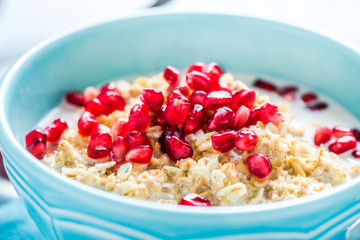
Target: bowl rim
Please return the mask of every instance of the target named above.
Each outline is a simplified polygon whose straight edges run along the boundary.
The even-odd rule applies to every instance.
[[[85,32],[93,28],[97,28],[105,25],[125,20],[154,17],[170,17],[174,15],[182,16],[193,15],[227,16],[237,18],[247,19],[253,21],[260,21],[266,24],[277,25],[282,25],[285,27],[313,35],[317,35],[341,45],[356,54],[360,55],[360,49],[345,40],[313,27],[306,26],[286,20],[276,19],[272,17],[266,17],[227,11],[223,12],[219,11],[180,11],[164,9],[159,10],[157,9],[146,12],[130,13],[122,16],[93,23],[58,33],[34,46],[19,58],[8,70],[3,76],[0,87],[0,139],[2,152],[13,152],[19,154],[22,158],[26,158],[27,164],[33,165],[38,169],[31,169],[42,171],[39,173],[51,177],[55,180],[61,183],[65,183],[73,190],[85,193],[97,198],[102,201],[106,200],[118,204],[125,204],[140,208],[143,208],[166,212],[175,212],[185,214],[200,214],[204,215],[221,214],[233,214],[274,211],[287,208],[297,207],[317,201],[327,199],[347,189],[360,183],[360,177],[356,178],[332,188],[318,193],[294,199],[268,203],[251,205],[225,206],[220,206],[208,208],[197,208],[186,206],[181,206],[170,204],[166,204],[128,197],[123,196],[92,187],[67,177],[50,168],[31,155],[16,139],[10,128],[5,116],[4,105],[6,101],[7,91],[11,86],[11,80],[17,71],[21,71],[21,66],[30,58],[49,45],[58,42],[71,35]],[[9,160],[4,157],[5,162]]]

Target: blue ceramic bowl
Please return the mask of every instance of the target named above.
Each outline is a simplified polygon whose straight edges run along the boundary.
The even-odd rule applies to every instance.
[[[176,13],[172,14],[152,14],[121,19],[86,28],[45,42],[24,55],[9,71],[2,81],[0,97],[0,138],[7,172],[21,199],[44,236],[49,239],[84,239],[88,238],[107,239],[127,238],[132,239],[202,239],[226,237],[226,239],[325,239],[345,236],[346,229],[360,217],[360,178],[319,194],[294,200],[251,206],[196,208],[162,204],[124,197],[96,189],[62,176],[33,157],[24,149],[24,136],[48,111],[58,104],[65,92],[71,89],[83,90],[87,85],[97,85],[110,79],[127,75],[139,75],[162,71],[167,64],[183,68],[195,61],[218,62],[228,71],[247,73],[257,73],[288,80],[330,96],[360,119],[360,109],[355,103],[359,103],[360,59],[359,52],[324,36],[296,27],[276,22],[241,16],[221,14]]]

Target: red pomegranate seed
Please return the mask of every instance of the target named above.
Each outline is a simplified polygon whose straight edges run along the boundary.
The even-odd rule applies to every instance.
[[[99,95],[100,93],[100,92],[97,88],[90,86],[85,89],[83,94],[84,96],[85,103],[93,99]]]
[[[46,150],[46,143],[41,140],[43,139],[39,138],[38,138],[28,146],[26,148],[30,153],[38,159],[40,160],[41,159],[45,156]]]
[[[149,109],[146,105],[141,103],[142,104],[138,104],[134,105],[130,112],[129,119],[128,123],[129,131],[133,131],[135,130],[145,132],[149,124],[150,119],[149,116]]]
[[[259,153],[250,156],[246,159],[249,169],[250,173],[251,173],[259,178],[263,178],[267,176],[271,173],[271,164],[269,160],[265,155]]]
[[[331,140],[332,132],[328,127],[320,127],[317,129],[316,130],[314,138],[314,142],[316,146],[321,146],[319,145],[324,144]]]
[[[357,159],[359,159],[360,157],[360,150],[356,150],[352,152],[352,156]]]
[[[207,65],[203,66],[201,72],[205,74],[210,78],[211,86],[211,87],[215,86],[214,87],[219,85],[219,80],[221,76],[222,72],[222,71],[219,65],[218,64],[213,62],[214,63],[205,64]]]
[[[125,138],[126,142],[130,148],[134,148],[140,145],[149,145],[149,141],[145,133],[144,132],[136,131],[132,131],[127,134]]]
[[[184,129],[186,133],[194,133],[198,131],[206,121],[207,117],[207,115],[206,111],[202,105],[196,104],[195,104],[190,113],[185,123],[184,124]]]
[[[190,111],[190,103],[189,101],[186,97],[180,96],[169,102],[164,113],[165,118],[170,125],[176,125],[181,126],[185,121]]]
[[[27,147],[33,143],[38,139],[39,139],[44,143],[46,144],[47,140],[47,137],[45,133],[42,129],[38,128],[36,128],[27,134],[25,140],[26,144],[26,148]]]
[[[273,104],[269,103],[265,103],[260,109],[261,113],[261,121],[265,124],[269,123],[270,122],[277,126],[280,123],[284,120],[283,116],[279,111],[277,106]]]
[[[214,131],[222,131],[230,127],[231,123],[232,115],[233,117],[233,112],[230,108],[226,107],[222,107],[222,108],[217,109],[213,115],[209,120],[207,126],[207,128],[209,132]]]
[[[328,104],[324,102],[314,102],[316,103],[311,103],[307,105],[307,108],[311,111],[318,111],[325,110],[328,106]]]
[[[350,150],[352,150],[356,148],[356,142],[357,144],[355,137],[351,136],[345,136],[340,138],[339,138],[335,141],[329,145],[329,151],[333,152],[337,154],[340,154]]]
[[[318,98],[317,94],[316,94],[312,92],[306,92],[308,93],[304,93],[301,97],[302,101],[305,103],[309,103],[318,99]]]
[[[167,107],[167,105],[162,105],[160,109],[157,111],[155,116],[156,124],[157,125],[162,126],[160,127],[165,128],[167,125],[168,124],[166,120],[164,115],[165,113],[165,111]]]
[[[223,153],[227,152],[231,150],[235,147],[234,140],[235,142],[236,132],[237,131],[231,130],[227,131],[225,131],[212,135],[211,139],[213,148],[217,151]]]
[[[256,133],[251,130],[247,129],[241,131],[236,134],[235,143],[235,147],[240,151],[249,151],[253,149],[256,145],[258,141],[258,137]]]
[[[89,136],[97,132],[98,130],[99,123],[98,122],[95,118],[95,117],[92,113],[85,111],[81,116],[79,119],[78,123],[78,127],[79,133],[83,136]]]
[[[352,130],[355,137],[357,141],[360,141],[360,130],[356,128],[353,128]]]
[[[100,91],[101,93],[108,92],[115,92],[120,93],[117,87],[116,83],[112,82],[110,82],[106,84],[101,87]]]
[[[151,110],[155,111],[159,110],[162,105],[164,101],[163,93],[159,90],[150,88],[144,88],[141,92],[140,97],[143,103],[147,105]]]
[[[221,81],[221,78],[218,83],[216,85],[212,85],[210,91],[210,92],[217,91],[225,91],[231,94],[232,94],[232,90],[231,90],[230,86],[228,86],[225,82]]]
[[[84,106],[84,102],[85,102],[83,93],[76,91],[71,91],[66,93],[65,98],[67,102],[76,106]]]
[[[285,87],[278,89],[278,94],[284,98],[285,98],[292,101],[295,100],[295,95],[298,90],[299,89],[295,86],[285,86]]]
[[[152,156],[152,150],[151,146],[147,145],[141,145],[134,148],[129,151],[128,152],[125,157],[125,160],[132,163],[144,164],[148,164],[151,160]]]
[[[210,90],[211,85],[210,84],[210,78],[206,75],[203,73],[197,71],[193,71],[187,74],[186,75],[186,82],[189,87],[195,91],[198,90],[209,92]]]
[[[100,94],[97,98],[104,107],[105,105],[105,110],[104,114],[109,114],[116,110],[120,110],[120,111],[124,110],[126,103],[124,99],[121,95],[120,93],[111,91],[107,91],[109,92],[104,92]]]
[[[199,104],[204,106],[204,101],[207,95],[207,93],[203,91],[194,91],[191,96],[190,101],[191,105],[194,106],[195,104]]]
[[[238,130],[244,127],[246,124],[248,120],[250,115],[250,111],[247,107],[243,106],[237,109],[237,110],[234,114],[231,121],[231,126],[236,130]]]
[[[254,82],[254,86],[255,86],[264,90],[268,91],[273,92],[277,91],[277,87],[273,84],[269,82],[262,79],[258,79]]]
[[[115,136],[120,136],[125,137],[128,132],[128,119],[124,118],[117,118],[111,128],[110,133],[113,138],[117,137]]]
[[[93,98],[92,100],[88,101],[85,105],[85,110],[93,114],[95,115],[93,116],[98,116],[107,112],[107,108],[100,102],[98,98]]]
[[[45,128],[45,132],[47,136],[47,141],[52,143],[59,142],[62,134],[67,128],[68,130],[68,126],[64,119],[60,118],[53,121],[49,126]]]
[[[345,136],[354,136],[354,134],[352,130],[352,129],[345,127],[339,126],[335,126],[332,130],[332,134],[337,138],[339,138]]]
[[[187,70],[186,69],[186,73],[191,73],[189,72],[196,71],[201,72],[203,68],[206,65],[202,62],[197,62],[189,66]]]
[[[110,149],[109,153],[110,157],[111,160],[117,162],[115,163],[120,164],[125,161],[125,156],[129,149],[129,147],[126,142],[124,137],[120,136],[117,136],[114,140],[114,142]]]
[[[204,107],[209,111],[214,111],[219,108],[224,107],[231,107],[232,103],[232,98],[231,94],[225,91],[215,91],[210,93],[209,93],[207,97],[205,98],[204,103]]]
[[[91,136],[89,144],[87,148],[87,154],[90,158],[97,159],[104,158],[108,156],[109,156],[109,151],[112,145],[112,139],[109,133],[102,131],[98,131],[100,132],[95,133]]]
[[[248,108],[248,109],[252,109],[254,105],[255,101],[255,91],[250,89],[243,89],[234,93],[232,100],[232,107],[233,111],[236,111],[240,106],[244,106]]]
[[[184,140],[185,134],[184,130],[180,127],[175,125],[176,126],[170,126],[172,125],[168,126],[167,126],[165,130],[162,134],[159,140],[159,141],[161,144],[161,151],[164,153],[166,153],[165,137],[168,136],[175,136],[183,140]]]
[[[178,205],[194,206],[201,207],[211,206],[211,205],[210,201],[194,193],[191,193],[186,195],[179,201]]]
[[[253,125],[256,125],[259,120],[260,122],[261,118],[261,112],[260,108],[256,108],[252,110],[251,109],[250,114],[248,120],[245,126],[245,127],[249,127]]]
[[[166,81],[171,85],[174,86],[178,85],[178,84],[180,80],[180,73],[178,69],[174,67],[170,66],[167,66],[164,71],[163,76]]]
[[[187,86],[183,85],[181,85],[177,86],[174,90],[179,90],[183,96],[184,95],[186,98],[189,94],[189,88]]]
[[[174,99],[181,96],[185,97],[181,92],[180,90],[173,90],[167,97],[167,103],[168,103]]]
[[[166,150],[168,155],[171,160],[176,161],[184,158],[188,158],[192,157],[193,153],[193,152],[192,148],[189,143],[182,139],[174,135],[172,136],[165,136],[165,142]]]

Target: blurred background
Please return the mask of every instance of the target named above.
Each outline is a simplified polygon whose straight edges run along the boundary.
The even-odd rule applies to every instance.
[[[54,34],[98,22],[133,14],[151,11],[204,11],[236,13],[277,20],[315,29],[345,41],[360,49],[360,0],[318,0],[314,1],[308,0],[220,0],[108,0],[104,1],[98,0],[55,0],[51,1],[41,0],[24,1],[18,0],[0,0],[0,79],[12,63],[33,46]],[[5,205],[18,197],[11,185],[6,179],[6,175],[2,165],[0,156],[0,217],[7,214],[9,207],[5,209]],[[37,239],[39,233],[28,231],[26,227],[23,232],[14,230],[19,237],[13,239]],[[15,222],[22,221],[28,228],[30,220],[21,218],[28,213],[20,206],[18,216]],[[9,220],[3,219],[0,223],[0,234],[4,228]]]

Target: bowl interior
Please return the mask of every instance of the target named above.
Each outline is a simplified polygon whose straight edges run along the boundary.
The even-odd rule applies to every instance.
[[[67,90],[73,89],[82,90],[89,85],[95,85],[113,78],[136,74],[140,75],[152,72],[161,72],[168,64],[183,68],[195,61],[216,61],[227,70],[236,72],[262,74],[280,78],[301,84],[330,96],[359,118],[360,110],[354,103],[358,100],[358,93],[354,86],[359,85],[360,73],[359,63],[360,57],[356,52],[326,37],[291,26],[264,20],[238,16],[205,14],[166,14],[125,19],[95,26],[78,31],[34,49],[19,61],[5,78],[6,82],[3,92],[3,113],[6,113],[6,120],[19,142],[23,143],[24,136],[40,119],[48,111],[56,105]]]

